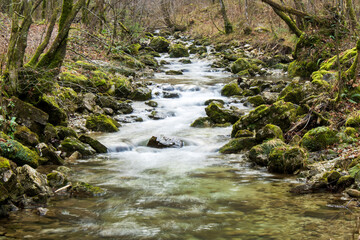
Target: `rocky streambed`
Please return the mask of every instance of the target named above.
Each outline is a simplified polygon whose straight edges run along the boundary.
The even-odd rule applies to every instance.
[[[347,208],[350,199],[328,194],[295,195],[288,192],[300,183],[295,177],[285,174],[294,172],[304,166],[290,163],[293,168],[280,168],[277,161],[271,165],[267,155],[273,148],[285,146],[283,132],[290,124],[297,108],[294,104],[284,102],[298,96],[292,92],[283,90],[292,86],[284,76],[275,71],[276,75],[260,76],[270,72],[261,63],[251,59],[251,54],[258,54],[256,49],[244,44],[218,58],[216,52],[225,49],[222,45],[212,48],[201,42],[189,42],[181,40],[190,48],[189,55],[185,54],[182,45],[174,45],[170,51],[158,41],[153,41],[150,46],[162,54],[155,57],[140,57],[150,66],[162,63],[161,71],[155,73],[151,80],[143,82],[132,81],[128,69],[113,69],[111,74],[104,75],[92,65],[79,62],[75,64],[86,70],[83,74],[68,72],[61,75],[64,85],[58,88],[67,107],[77,109],[70,119],[61,118],[59,111],[53,111],[52,121],[61,123],[61,119],[69,121],[75,132],[68,128],[45,126],[47,135],[62,155],[52,158],[70,166],[57,168],[45,177],[26,165],[17,170],[19,176],[33,176],[20,182],[32,200],[24,210],[12,211],[7,219],[0,219],[0,238],[69,239],[247,239],[267,238],[272,239],[339,239],[354,237],[358,226],[356,210]],[[108,94],[83,93],[75,91],[80,82]],[[282,66],[288,59],[276,57],[272,65]],[[78,136],[88,129],[107,133]],[[243,77],[239,78],[221,68],[213,67],[228,67]],[[115,74],[121,70],[122,74],[129,73],[131,79]],[[45,173],[50,173],[46,166],[37,169]],[[301,156],[303,148],[297,148],[296,157]],[[133,59],[122,59],[131,66]],[[42,202],[39,193],[47,193]],[[246,54],[246,58],[239,57],[240,53]],[[53,196],[50,202],[45,201],[49,196]],[[264,140],[275,138],[269,143]],[[274,103],[281,97],[282,102]],[[284,159],[280,153],[278,159]],[[91,71],[89,78],[86,71]]]

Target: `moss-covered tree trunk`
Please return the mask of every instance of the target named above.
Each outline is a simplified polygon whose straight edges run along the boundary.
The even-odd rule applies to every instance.
[[[59,22],[59,31],[54,41],[49,49],[39,61],[36,65],[36,70],[55,70],[54,73],[55,74],[58,72],[62,64],[66,54],[67,39],[71,24],[79,11],[85,5],[85,0],[78,0],[74,6],[73,4],[73,0],[63,0],[62,13]]]
[[[223,0],[219,0],[220,2],[221,12],[224,22],[225,33],[228,34],[232,33],[233,31],[233,27],[229,19],[228,18],[227,14],[226,7]]]
[[[19,72],[23,69],[25,51],[27,46],[27,39],[29,30],[32,23],[32,15],[37,8],[40,4],[42,0],[31,1],[29,0],[12,0],[12,15],[11,34],[8,49],[7,56],[7,60],[5,73],[6,79],[6,85],[10,94],[16,94],[18,91],[19,81],[22,79],[19,79]]]
[[[358,31],[360,28],[359,24],[357,20],[353,5],[353,1],[351,0],[346,0],[347,11],[350,19],[351,25],[354,30],[356,27]]]

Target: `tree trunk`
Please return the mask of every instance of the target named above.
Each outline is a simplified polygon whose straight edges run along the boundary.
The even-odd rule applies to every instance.
[[[296,16],[296,22],[297,26],[299,29],[304,30],[304,22],[303,18],[302,18],[298,16]],[[294,0],[294,3],[297,10],[302,10],[303,12],[303,4],[301,0]]]
[[[77,14],[84,5],[86,0],[78,0],[76,4],[73,7],[73,0],[63,0],[62,12],[59,23],[59,31],[53,43],[49,49],[39,61],[36,65],[36,69],[41,70],[56,70],[55,74],[59,71],[66,54],[67,39],[70,28],[73,21]]]
[[[283,12],[275,8],[273,8],[274,12],[282,19],[283,19],[293,33],[298,37],[300,37],[303,33],[296,25],[296,23],[288,16]]]
[[[163,15],[164,21],[167,27],[172,29],[175,25],[172,21],[170,15],[170,10],[171,12],[169,1],[167,0],[161,0],[160,5],[161,10]]]
[[[6,77],[6,85],[8,86],[8,90],[10,94],[15,94],[18,92],[19,80],[19,72],[23,69],[25,51],[27,46],[27,39],[29,30],[32,23],[33,22],[32,17],[33,12],[35,11],[40,4],[42,0],[33,1],[25,0],[13,0],[12,3],[13,7],[12,12],[12,17],[11,34],[8,48],[7,57],[7,61],[5,73]],[[19,20],[22,19],[22,22]]]
[[[353,5],[353,1],[351,0],[346,0],[347,10],[349,17],[350,17],[351,25],[353,29],[358,28],[360,28],[359,25],[358,20],[357,22],[356,16]]]
[[[228,18],[225,5],[223,1],[224,0],[218,0],[220,1],[221,13],[223,17],[224,22],[225,32],[227,34],[229,34],[233,32],[233,27],[231,23]]]

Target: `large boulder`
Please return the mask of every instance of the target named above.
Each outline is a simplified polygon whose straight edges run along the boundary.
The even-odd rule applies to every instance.
[[[77,139],[72,137],[69,137],[67,138],[61,142],[61,146],[58,148],[60,149],[64,152],[66,152],[66,155],[69,156],[73,153],[77,151],[83,155],[81,156],[88,156],[93,155],[97,152],[88,144],[86,144]]]
[[[156,37],[152,38],[152,39],[150,43],[150,47],[154,49],[157,52],[161,53],[168,52],[170,44],[170,42],[163,37],[159,36],[160,37]]]
[[[8,106],[11,107],[11,111],[12,116],[16,117],[16,122],[21,125],[23,125],[27,127],[32,131],[39,135],[42,134],[45,127],[48,122],[49,118],[49,115],[43,111],[38,108],[15,97],[12,97],[12,98],[8,100]]]
[[[225,154],[238,153],[242,151],[251,149],[252,147],[256,145],[256,141],[254,137],[243,137],[239,138],[231,139],[227,144],[220,148],[219,152],[223,154]]]
[[[5,157],[11,160],[20,166],[27,164],[35,168],[38,167],[40,158],[38,154],[27,147],[23,145],[19,142],[15,140],[11,139],[3,139],[0,143],[0,152],[1,156]]]
[[[221,103],[214,101],[208,105],[205,109],[207,115],[213,122],[221,124],[229,122],[233,124],[234,123],[240,118],[241,114],[243,114],[242,112],[234,111],[235,110],[225,109],[224,107]]]
[[[242,94],[242,90],[239,86],[236,80],[233,81],[225,85],[221,90],[221,95],[229,97],[232,96],[241,96]]]
[[[255,146],[250,149],[249,154],[249,160],[254,163],[261,166],[267,166],[268,164],[269,159],[269,155],[272,149],[273,149],[280,146],[283,147],[287,145],[281,140],[279,139],[273,139],[260,144]]]
[[[172,58],[189,57],[189,53],[187,48],[184,45],[180,44],[175,44],[171,46],[170,49],[169,54],[170,52],[170,57]]]
[[[286,146],[284,147],[277,147],[273,149],[272,150],[269,155],[269,158],[268,169],[270,172],[291,174],[295,172],[297,170],[303,168],[307,159],[307,153],[305,149],[298,147],[292,147]]]
[[[42,110],[48,114],[49,116],[49,123],[53,124],[54,125],[66,125],[67,123],[68,118],[66,112],[58,105],[57,101],[57,97],[55,96],[46,95],[44,94],[39,100],[36,104],[36,107]]]
[[[58,137],[62,140],[66,138],[67,137],[73,137],[77,138],[78,137],[76,131],[71,128],[62,126],[59,126],[55,127]]]
[[[293,122],[295,122],[296,118],[296,108],[294,104],[287,102],[282,101],[278,101],[273,104],[269,106],[267,105],[262,105],[249,112],[249,114],[241,117],[233,126],[233,129],[231,135],[233,137],[236,135],[237,131],[246,129],[251,130],[257,130],[263,127],[268,124],[273,124],[278,126],[284,131],[288,130]]]
[[[340,142],[340,138],[337,131],[333,130],[328,127],[318,127],[312,129],[306,133],[303,137],[301,141],[301,145],[310,151],[317,151],[322,150],[328,147],[329,146]]]
[[[95,131],[106,132],[117,132],[120,125],[119,123],[118,123],[113,119],[112,118],[102,114],[98,114],[100,115],[93,115],[87,118],[86,121],[86,127],[91,130]]]
[[[184,146],[184,142],[181,140],[174,137],[158,136],[152,136],[148,142],[147,145],[148,147],[157,148],[180,148]]]
[[[116,78],[115,85],[115,89],[114,93],[116,97],[122,98],[126,98],[131,94],[134,92],[134,87],[128,78],[124,78],[118,77],[120,78]]]

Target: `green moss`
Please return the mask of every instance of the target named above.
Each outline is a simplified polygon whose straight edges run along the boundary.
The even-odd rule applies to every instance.
[[[339,138],[338,133],[334,130],[332,130],[328,127],[319,127],[310,130],[304,135],[301,141],[301,145],[311,151],[316,151],[320,150],[325,149],[329,146],[339,142]]]
[[[351,60],[355,57],[357,53],[356,48],[352,48],[354,49],[349,49],[345,51],[340,54],[340,58],[339,60],[341,65],[347,65],[348,67],[348,69],[351,65]],[[337,55],[336,55],[331,58],[323,62],[320,66],[320,70],[327,70],[325,71],[334,70],[338,70],[337,61]]]
[[[170,42],[163,37],[153,37],[150,43],[150,47],[154,49],[156,51],[160,53],[167,52],[168,52],[170,44]]]
[[[254,137],[244,137],[242,138],[231,139],[227,144],[220,148],[219,152],[223,154],[239,153],[240,152],[246,150],[248,150],[257,144]]]
[[[246,137],[253,137],[254,135],[255,134],[251,131],[247,130],[240,130],[235,134],[235,138]]]
[[[189,57],[189,53],[187,48],[184,45],[180,44],[175,44],[171,46],[170,49],[169,54],[170,52],[170,57],[172,58]]]
[[[335,81],[334,72],[332,72],[325,70],[320,70],[312,73],[311,77],[312,79],[312,83],[318,85],[320,87],[329,88],[330,86],[330,84],[326,81],[324,80],[324,76],[330,75],[333,76],[333,80]]]
[[[27,164],[34,168],[38,167],[40,158],[38,154],[15,140],[10,139],[2,143],[0,140],[0,152],[1,156],[5,157],[11,160],[17,164],[21,166]]]
[[[226,122],[235,123],[239,118],[239,116],[238,116],[232,111],[224,108],[222,104],[218,102],[214,101],[215,102],[211,102],[205,109],[207,116],[214,122],[219,124],[228,123]]]
[[[77,138],[78,137],[76,132],[71,128],[63,126],[58,126],[54,129],[56,129],[56,132],[60,139],[65,139],[67,137],[73,137]]]
[[[0,157],[0,171],[2,171],[4,169],[10,169],[10,164],[9,160],[3,157]]]
[[[154,56],[147,54],[149,55],[143,55],[139,57],[139,60],[146,65],[152,67],[158,67],[159,65],[157,61],[154,57]]]
[[[91,130],[95,131],[108,132],[117,132],[118,130],[118,126],[121,126],[115,120],[105,115],[101,114],[97,115],[93,115],[87,118],[86,121],[86,127]]]
[[[56,95],[52,96],[53,95],[47,95],[43,94],[35,106],[47,113],[49,116],[49,121],[51,124],[58,125],[67,125],[68,118],[66,113],[58,104],[56,99],[57,97]]]
[[[92,155],[96,153],[94,149],[93,149],[87,144],[83,143],[77,139],[73,137],[69,137],[67,138],[61,142],[61,146],[59,148],[63,151],[67,153],[67,156],[69,156],[76,151],[80,152],[82,156],[88,156]]]
[[[349,127],[353,127],[357,128],[360,127],[360,111],[356,111],[358,112],[353,112],[353,113],[349,115],[346,121],[345,126]]]
[[[152,97],[152,93],[150,89],[145,87],[139,87],[135,89],[129,96],[130,99],[138,101],[146,101],[151,99]]]
[[[304,61],[296,60],[292,62],[291,62],[288,67],[288,76],[291,77],[295,77],[297,76],[306,78],[310,76],[313,72],[318,70],[318,67],[316,63],[311,61]]]
[[[210,119],[212,118],[206,117],[201,117],[197,119],[189,126],[196,128],[203,128],[212,127],[215,123]]]
[[[232,73],[237,74],[242,71],[247,70],[251,67],[250,63],[247,59],[243,58],[239,58],[231,65],[231,69]]]
[[[240,130],[247,129],[251,131],[260,129],[268,124],[273,124],[279,126],[284,132],[290,127],[291,123],[296,120],[296,107],[291,103],[282,101],[278,101],[273,104],[269,106],[265,105],[261,105],[253,110],[248,113],[250,114],[243,116],[233,125],[233,129],[231,135],[235,136],[236,132]]]
[[[297,147],[288,146],[284,147],[277,147],[271,150],[269,157],[268,169],[270,172],[281,173],[286,173],[291,174],[295,172],[297,170],[303,168],[307,159],[307,153],[303,148]]]
[[[259,145],[257,145],[251,148],[249,152],[249,159],[254,163],[261,166],[267,166],[268,164],[268,157],[273,148],[279,147],[283,147],[287,145],[281,140],[279,139],[271,139]]]
[[[346,129],[344,131],[345,134],[350,137],[355,138],[357,134],[358,133],[356,129],[352,127],[346,127]]]
[[[85,135],[81,135],[79,138],[80,141],[84,143],[88,144],[98,153],[107,153],[107,147],[102,144],[97,140]]]
[[[114,93],[116,97],[125,98],[129,96],[130,94],[134,92],[134,88],[128,78],[122,76],[114,78],[115,86],[115,91]]]
[[[139,53],[139,49],[140,51],[141,45],[138,43],[136,43],[131,45],[130,44],[129,49],[131,54],[134,55],[138,55]]]
[[[97,68],[97,66],[93,64],[83,61],[78,61],[74,64],[76,64],[76,66],[83,68],[85,70],[96,70]]]
[[[87,86],[89,81],[87,77],[83,75],[79,74],[76,74],[68,72],[62,72],[59,77],[60,81],[62,82],[64,86],[73,88],[75,91],[80,92],[82,89],[81,85],[82,87]]]
[[[252,96],[247,99],[248,102],[252,104],[252,105],[256,107],[257,106],[261,106],[259,105],[265,104],[265,102],[262,96],[260,95],[255,95],[257,96]]]
[[[224,86],[221,90],[221,95],[229,97],[232,96],[239,95],[239,97],[242,93],[242,90],[237,83],[237,81],[232,81]]]
[[[35,147],[39,142],[39,138],[37,134],[32,132],[31,130],[24,126],[19,126],[14,133],[14,138],[18,141],[25,145]]]
[[[260,129],[256,134],[256,139],[258,142],[262,142],[262,141],[271,139],[276,138],[277,138],[284,141],[283,132],[280,127],[277,126],[272,124],[267,124],[267,125]]]

